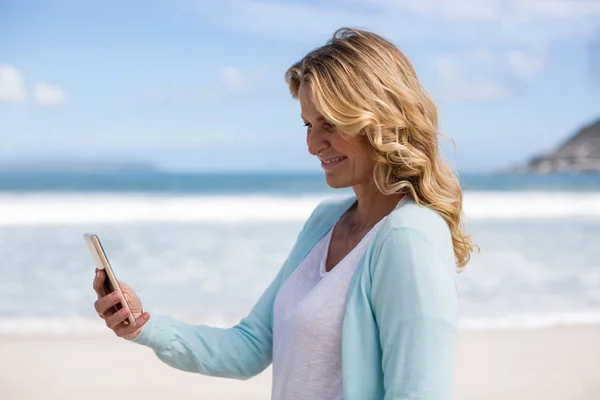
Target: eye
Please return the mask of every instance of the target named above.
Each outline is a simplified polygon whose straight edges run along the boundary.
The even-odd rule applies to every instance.
[[[305,123],[304,126],[308,128],[311,128],[311,124],[309,123]]]
[[[329,132],[335,131],[335,126],[333,124],[329,123],[325,123],[323,126],[325,130],[327,130]]]

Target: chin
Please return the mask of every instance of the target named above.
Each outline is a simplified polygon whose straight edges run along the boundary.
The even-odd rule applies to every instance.
[[[347,188],[353,186],[349,179],[344,179],[344,177],[336,176],[332,174],[327,174],[326,172],[325,178],[326,182],[330,187],[334,189],[338,189]]]

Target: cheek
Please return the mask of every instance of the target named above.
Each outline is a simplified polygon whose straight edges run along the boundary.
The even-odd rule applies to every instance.
[[[358,136],[346,140],[340,137],[339,142],[334,143],[335,147],[342,153],[349,157],[354,163],[362,165],[371,164],[373,158],[371,154],[372,150],[367,138],[363,136]]]
[[[349,157],[355,158],[357,151],[359,148],[356,138],[351,138],[347,139],[343,137],[338,133],[331,136],[330,141],[332,145],[338,152],[343,154]]]

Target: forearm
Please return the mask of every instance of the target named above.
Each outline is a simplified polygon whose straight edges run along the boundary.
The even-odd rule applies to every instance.
[[[271,336],[266,332],[261,332],[268,327],[250,326],[245,318],[237,325],[229,329],[218,328],[201,325],[194,325],[168,317],[151,317],[151,318],[136,338],[131,341],[150,347],[163,362],[175,368],[190,372],[200,373],[205,375],[241,379],[247,379],[263,371],[271,363],[271,351],[269,340],[262,339]]]

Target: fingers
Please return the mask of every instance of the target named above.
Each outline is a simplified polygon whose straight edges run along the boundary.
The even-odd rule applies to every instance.
[[[107,326],[119,336],[124,338],[131,339],[137,335],[142,327],[149,320],[150,316],[147,312],[142,313],[136,320],[135,324],[124,323],[130,314],[130,309],[126,306],[114,312],[111,309],[120,302],[124,296],[130,297],[135,294],[131,288],[125,283],[119,281],[119,285],[123,293],[117,291],[107,294],[105,286],[106,275],[104,270],[96,269],[96,274],[93,283],[93,288],[98,296],[98,300],[94,303],[94,307],[100,318],[104,319]]]
[[[125,307],[118,310],[118,311],[111,315],[106,317],[105,321],[107,326],[111,329],[114,330],[121,323],[126,320],[130,313],[129,308]]]
[[[144,326],[149,319],[151,315],[146,311],[136,319],[136,325],[130,325],[122,324],[117,326],[114,330],[117,336],[129,339],[133,339],[135,333],[140,330],[142,326]]]
[[[106,317],[107,312],[110,308],[114,306],[120,302],[122,298],[121,293],[116,291],[95,301],[94,306],[96,312],[102,316]]]
[[[104,288],[104,284],[106,277],[104,270],[96,269],[96,274],[93,283],[93,288],[97,294],[99,298],[104,297],[106,294]]]

